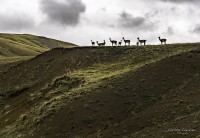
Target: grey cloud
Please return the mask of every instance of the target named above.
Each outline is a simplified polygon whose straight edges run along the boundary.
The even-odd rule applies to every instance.
[[[184,2],[190,3],[194,3],[195,1],[195,3],[200,1],[198,0],[162,0],[160,1],[169,2],[182,3],[186,3]]]
[[[106,7],[100,9],[104,12],[108,11],[107,10]]]
[[[192,32],[199,34],[200,34],[200,24],[196,25]]]
[[[174,34],[174,29],[172,27],[168,27],[167,32],[168,35],[170,35]]]
[[[126,28],[141,29],[150,29],[154,28],[154,24],[147,19],[147,17],[143,17],[139,16],[135,17],[131,15],[132,14],[126,12],[122,12],[120,15],[120,20],[119,18],[120,24],[121,26]]]
[[[1,18],[0,26],[0,30],[5,31],[18,31],[24,29],[28,29],[34,26],[35,25],[34,20],[30,17],[29,16],[20,14],[21,15],[5,15],[7,16],[0,14],[0,20]]]
[[[79,21],[81,13],[84,13],[86,9],[86,6],[84,4],[81,0],[48,0],[42,0],[41,3],[41,9],[47,16],[49,20],[55,22],[59,23],[63,25],[67,25],[71,26],[76,25],[80,22]]]

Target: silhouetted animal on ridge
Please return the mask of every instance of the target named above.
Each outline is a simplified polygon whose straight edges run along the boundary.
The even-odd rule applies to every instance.
[[[125,47],[127,43],[130,47],[130,40],[126,40],[123,36],[122,40],[123,39],[125,43]]]
[[[94,43],[91,39],[91,42],[92,46],[95,46],[95,41]]]
[[[148,40],[140,40],[139,36],[138,38],[137,38],[141,45],[143,44],[146,45],[146,41]]]
[[[113,39],[109,38],[111,43],[112,43],[112,47],[113,45],[117,45],[117,41],[115,40],[111,40]]]
[[[122,44],[122,40],[118,42],[118,46],[121,46]]]
[[[103,43],[98,43],[98,40],[97,42],[98,46],[105,46],[106,42],[105,41],[105,39]]]
[[[160,37],[158,37],[162,45],[164,43],[165,45],[167,41],[168,40],[163,38],[162,40]]]

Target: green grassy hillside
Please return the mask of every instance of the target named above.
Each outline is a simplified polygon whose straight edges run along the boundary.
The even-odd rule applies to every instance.
[[[68,48],[76,46],[76,45],[69,43],[56,40],[48,38],[37,36],[26,34],[0,34],[0,64],[5,62],[5,58],[9,57],[10,61],[14,61],[23,60],[26,56],[28,60],[29,58],[29,57],[38,55],[53,48],[59,47],[63,47]]]
[[[59,137],[86,137],[90,138],[99,137],[128,137],[139,138],[137,137],[158,138],[163,137],[182,138],[184,135],[173,132],[167,132],[168,129],[183,127],[186,129],[194,129],[194,132],[188,132],[187,137],[198,137],[200,131],[199,112],[200,108],[199,95],[200,83],[199,79],[200,69],[200,44],[174,44],[174,45],[131,47],[79,47],[70,49],[58,48],[46,52],[32,59],[23,62],[10,64],[0,69],[0,137],[46,137],[50,138]]]

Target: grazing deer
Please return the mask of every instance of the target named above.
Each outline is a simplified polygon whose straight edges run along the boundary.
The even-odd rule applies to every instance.
[[[117,45],[117,41],[115,40],[111,40],[111,38],[109,38],[111,43],[112,43],[112,47],[113,45]]]
[[[139,42],[136,42],[136,45],[139,46]]]
[[[142,44],[146,45],[146,41],[148,40],[140,40],[139,37],[137,38],[140,44],[142,45]]]
[[[98,40],[97,42],[98,46],[105,46],[106,42],[105,41],[105,39],[103,43],[98,43]]]
[[[162,39],[159,37],[158,37],[161,42],[162,45],[163,43],[166,44],[167,39]]]
[[[123,36],[122,40],[123,39],[125,43],[125,47],[127,43],[130,47],[130,40],[126,40]]]
[[[122,40],[118,42],[118,46],[121,46],[122,44]]]
[[[91,39],[91,42],[92,46],[95,46],[95,41],[94,43]]]

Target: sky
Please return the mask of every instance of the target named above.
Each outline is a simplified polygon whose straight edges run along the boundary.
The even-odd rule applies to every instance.
[[[123,38],[131,40],[131,44],[136,44],[138,38],[147,40],[147,44],[156,44],[160,43],[158,37],[164,38],[168,39],[168,43],[171,43],[200,42],[200,0],[34,0],[30,1],[26,0],[1,0],[0,9],[0,33],[34,34],[35,35],[44,36],[61,40],[74,43],[82,46],[91,45],[91,40],[102,42],[106,40],[107,45],[111,45],[109,38],[119,41]]]

